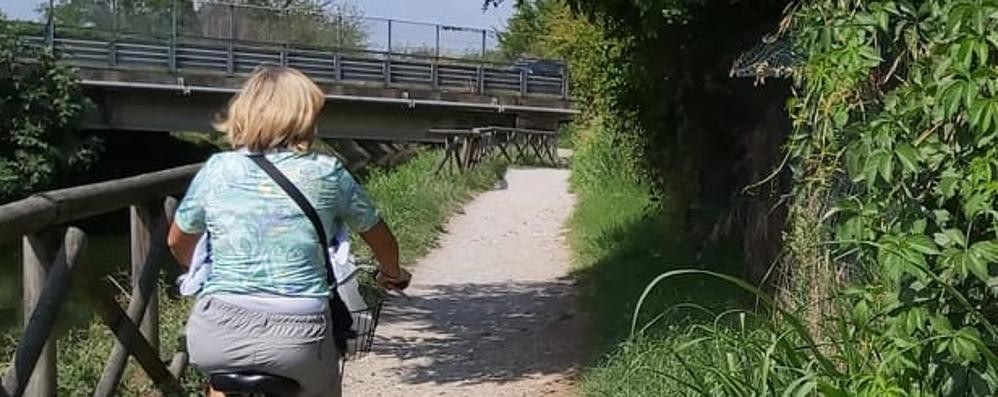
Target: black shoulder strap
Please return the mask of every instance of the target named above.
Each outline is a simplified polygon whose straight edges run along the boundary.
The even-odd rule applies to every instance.
[[[253,161],[276,182],[279,187],[295,202],[310,221],[315,229],[319,239],[325,263],[325,267],[327,275],[327,281],[333,291],[336,291],[336,279],[331,267],[331,260],[329,256],[328,247],[329,243],[319,215],[300,190],[263,155],[254,153],[247,156]]]

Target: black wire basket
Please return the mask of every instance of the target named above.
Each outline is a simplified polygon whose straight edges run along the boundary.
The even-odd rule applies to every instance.
[[[372,349],[379,320],[383,306],[387,296],[385,292],[376,286],[373,273],[363,271],[358,277],[359,291],[366,304],[367,309],[352,311],[353,329],[356,333],[356,337],[347,341],[347,350],[343,357],[348,360],[358,359],[367,355]]]
[[[347,341],[347,351],[344,357],[349,360],[357,359],[366,356],[371,350],[374,342],[375,334],[383,304],[383,300],[368,309],[350,312],[353,319],[353,328],[357,333],[356,337]]]

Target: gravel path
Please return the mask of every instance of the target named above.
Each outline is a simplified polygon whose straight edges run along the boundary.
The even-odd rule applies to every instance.
[[[465,207],[463,213],[451,219],[439,247],[414,266],[414,281],[407,293],[411,299],[396,298],[386,304],[372,354],[365,358],[348,363],[344,380],[344,396],[570,396],[576,366],[582,359],[585,321],[576,310],[574,288],[568,275],[570,256],[563,227],[573,207],[574,198],[568,191],[568,171],[552,169],[515,169],[509,171],[502,186],[481,195]]]

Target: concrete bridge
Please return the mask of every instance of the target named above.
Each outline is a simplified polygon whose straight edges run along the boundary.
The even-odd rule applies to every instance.
[[[484,61],[487,31],[481,30],[481,53],[463,57],[442,55],[440,40],[442,30],[466,29],[431,24],[436,33],[436,48],[432,51],[415,52],[392,45],[404,40],[392,28],[409,22],[357,18],[354,24],[387,24],[387,45],[383,49],[350,45],[326,45],[313,39],[300,40],[252,34],[252,25],[262,22],[239,19],[245,5],[205,2],[192,12],[206,14],[196,32],[181,25],[185,17],[175,4],[169,16],[160,15],[158,19],[171,21],[168,27],[138,29],[139,22],[126,23],[139,16],[112,16],[112,26],[88,24],[84,26],[61,24],[56,16],[43,25],[34,23],[29,40],[33,45],[52,47],[65,61],[77,67],[87,95],[96,106],[85,121],[85,128],[105,130],[172,131],[211,131],[210,122],[249,73],[261,64],[283,65],[297,68],[314,79],[326,91],[328,103],[319,123],[320,135],[327,138],[394,141],[440,141],[430,129],[464,129],[492,126],[553,130],[577,112],[571,109],[566,67],[538,71],[527,67]],[[288,10],[252,9],[255,13],[272,13],[279,22],[292,23]],[[346,26],[341,16],[333,22],[319,21],[318,25]],[[205,12],[206,5],[216,6]]]

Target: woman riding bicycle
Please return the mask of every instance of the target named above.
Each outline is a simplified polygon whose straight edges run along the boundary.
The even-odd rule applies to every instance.
[[[277,67],[258,70],[246,82],[215,127],[226,134],[235,151],[214,154],[194,178],[178,208],[167,241],[180,264],[187,267],[200,235],[207,233],[213,264],[186,325],[189,360],[203,372],[255,371],[293,379],[299,384],[301,396],[339,396],[338,355],[333,338],[326,264],[316,230],[302,209],[248,155],[264,155],[307,199],[321,220],[326,235],[335,235],[335,222],[342,221],[369,245],[381,266],[376,280],[385,289],[404,289],[411,276],[399,267],[397,241],[365,192],[337,159],[310,151],[316,136],[316,119],[324,104],[324,94],[310,79],[294,69]]]

